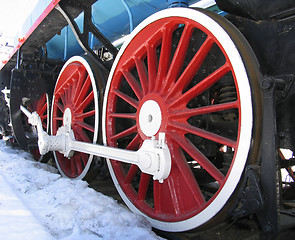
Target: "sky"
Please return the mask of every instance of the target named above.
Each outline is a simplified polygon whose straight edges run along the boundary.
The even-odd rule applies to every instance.
[[[18,44],[18,38],[22,37],[24,31],[26,32],[29,28],[30,22],[27,26],[23,31],[23,25],[25,21],[29,16],[37,4],[39,0],[0,0],[0,61],[7,60],[9,55],[13,52],[14,47]]]

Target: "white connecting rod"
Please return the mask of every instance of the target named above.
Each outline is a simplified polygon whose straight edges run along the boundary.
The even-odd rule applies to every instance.
[[[50,151],[58,151],[66,157],[71,158],[76,151],[111,159],[126,163],[135,164],[139,167],[142,172],[152,175],[154,180],[159,180],[160,183],[169,176],[171,168],[171,158],[168,146],[165,143],[165,135],[162,133],[159,134],[159,140],[151,139],[145,140],[139,150],[135,151],[126,150],[102,145],[77,141],[75,139],[74,133],[70,125],[63,126],[59,128],[56,135],[54,136],[49,135],[43,130],[41,120],[39,116],[36,112],[30,113],[25,107],[21,106],[20,109],[28,118],[28,122],[32,125],[37,127],[38,137],[38,145],[40,153],[43,155]]]

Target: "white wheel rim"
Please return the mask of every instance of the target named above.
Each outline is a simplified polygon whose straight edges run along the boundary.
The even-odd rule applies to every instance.
[[[96,81],[92,70],[91,67],[85,58],[78,56],[74,56],[67,61],[60,72],[58,79],[60,79],[61,76],[64,71],[71,63],[76,62],[81,63],[86,69],[86,70],[90,77],[94,95],[95,115],[94,134],[93,139],[93,143],[96,143],[98,135],[99,117],[98,93],[96,85]],[[76,180],[83,179],[87,173],[90,167],[91,163],[93,159],[93,155],[89,155],[88,161],[81,174],[75,178]],[[54,151],[53,153],[55,160],[56,158],[56,163],[59,170],[59,171],[63,177],[69,178],[64,172],[57,159],[56,153]],[[51,134],[53,134],[53,128],[52,124],[53,120],[53,110],[54,106],[55,96],[53,96],[51,114]],[[67,109],[67,115],[72,115],[68,113],[71,110]],[[56,87],[55,86],[54,93],[56,89]]]
[[[105,145],[107,144],[106,133],[106,115],[108,94],[116,67],[124,51],[135,36],[148,25],[160,19],[168,17],[181,17],[190,19],[199,23],[209,30],[218,40],[227,54],[236,75],[238,89],[242,89],[244,91],[239,91],[241,111],[240,116],[240,132],[238,148],[236,150],[236,160],[233,165],[227,180],[223,187],[217,196],[208,207],[192,218],[179,222],[164,222],[153,219],[139,211],[128,198],[122,190],[117,180],[109,159],[108,160],[108,165],[112,177],[116,187],[124,201],[131,210],[136,213],[144,216],[151,222],[152,226],[162,230],[174,232],[191,230],[207,222],[217,214],[224,206],[237,186],[242,174],[246,163],[252,136],[253,116],[251,91],[246,70],[242,59],[235,45],[232,40],[223,28],[214,20],[203,13],[191,9],[181,8],[172,8],[156,13],[145,20],[130,34],[129,38],[124,44],[117,55],[109,76],[105,93],[103,108],[103,117],[102,122],[103,140]]]

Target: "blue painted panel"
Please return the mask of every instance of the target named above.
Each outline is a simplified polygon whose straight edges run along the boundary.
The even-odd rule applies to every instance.
[[[92,20],[96,27],[112,42],[130,33],[130,20],[128,12],[123,2],[124,1],[129,6],[132,17],[133,26],[135,27],[146,18],[154,13],[163,9],[168,8],[168,4],[167,0],[98,0],[92,7]],[[77,42],[73,33],[69,26],[61,30],[61,34],[54,37],[47,43],[48,57],[54,59],[67,59],[75,55],[80,55],[84,53],[83,51]],[[75,19],[81,30],[83,25],[83,13]],[[98,41],[94,38],[93,44],[94,48],[98,48],[100,46]],[[189,5],[199,1],[197,0],[189,0]],[[64,50],[66,45],[66,51]]]

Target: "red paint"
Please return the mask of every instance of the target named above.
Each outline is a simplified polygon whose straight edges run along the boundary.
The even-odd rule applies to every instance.
[[[109,90],[106,114],[106,132],[108,144],[113,147],[123,147],[130,150],[138,150],[142,143],[148,137],[141,131],[139,121],[139,113],[142,105],[149,100],[155,100],[161,108],[162,121],[159,131],[166,133],[166,141],[170,151],[172,164],[169,177],[161,184],[140,171],[137,166],[124,164],[112,160],[112,166],[117,179],[124,193],[136,208],[150,217],[165,222],[174,222],[186,220],[198,214],[208,207],[221,190],[225,183],[228,175],[224,173],[202,152],[201,145],[197,139],[189,140],[187,134],[213,142],[217,145],[225,145],[235,149],[238,140],[233,140],[222,136],[222,128],[220,135],[205,129],[188,119],[195,117],[201,117],[206,118],[206,114],[216,113],[228,109],[240,110],[239,100],[214,105],[208,104],[198,105],[198,97],[212,87],[226,74],[234,72],[231,65],[217,39],[206,28],[191,20],[179,17],[168,17],[154,22],[148,25],[135,36],[124,51],[116,67]],[[196,74],[202,74],[199,70],[206,59],[214,44],[219,47],[225,59],[223,65],[197,83],[192,84],[193,79]],[[197,161],[198,168],[214,179],[209,181],[216,181],[219,187],[213,195],[205,198],[203,183],[194,175],[193,166],[189,161]],[[206,36],[194,55],[185,63],[187,53],[193,50],[190,45],[194,30],[199,30],[199,36]],[[184,26],[176,49],[171,60],[172,54],[171,50],[173,43],[172,39],[173,33],[180,25]],[[236,162],[234,155],[230,163]]]
[[[52,131],[53,135],[56,135],[58,129],[63,123],[63,116],[66,109],[70,109],[72,116],[71,126],[76,140],[86,142],[93,142],[93,134],[95,131],[94,123],[91,125],[95,116],[95,109],[89,109],[89,105],[94,106],[94,96],[93,87],[91,83],[91,79],[87,70],[83,64],[79,62],[72,62],[63,70],[57,82],[54,93],[54,98],[52,114]],[[76,178],[80,176],[86,167],[89,160],[90,159],[88,154],[77,152],[70,159],[58,152],[56,152],[56,160],[57,160],[61,170],[68,178]]]
[[[34,102],[28,107],[31,112],[32,112],[36,111],[40,117],[44,131],[47,131],[48,115],[47,107],[48,109],[47,103],[48,105],[46,93],[43,93],[40,98]],[[30,149],[30,153],[33,155],[34,159],[38,161],[41,160],[42,155],[40,153],[38,149]]]
[[[20,42],[24,42],[25,40],[24,36],[23,38],[18,38],[19,43]]]

